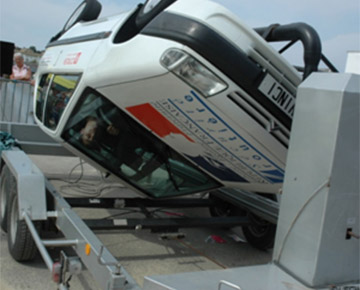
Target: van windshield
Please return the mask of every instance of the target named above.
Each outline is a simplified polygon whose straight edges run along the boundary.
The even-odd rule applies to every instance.
[[[143,127],[99,93],[89,88],[84,92],[69,119],[62,135],[63,139],[77,149],[107,170],[149,196],[157,198],[189,194],[211,190],[220,186],[220,184],[204,173]]]

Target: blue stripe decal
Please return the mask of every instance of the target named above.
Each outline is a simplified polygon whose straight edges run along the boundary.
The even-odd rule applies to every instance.
[[[283,182],[284,176],[284,174],[278,170],[267,170],[263,171],[260,172],[262,172],[271,180],[275,183],[279,183]]]
[[[262,178],[270,182],[270,183],[274,183],[271,179],[264,176],[257,171],[252,168],[242,160],[240,159],[225,147],[214,138],[207,132],[202,128],[190,117],[181,109],[170,99],[167,100],[175,107],[185,116],[197,127],[205,134],[209,137],[216,143],[220,146],[226,151],[233,156],[244,165],[256,174]],[[212,114],[216,116],[212,110],[210,108],[209,110]],[[219,120],[220,120],[226,125],[225,122],[222,121],[223,120],[219,118]],[[236,132],[237,136],[238,136],[243,140]],[[204,106],[208,108],[207,106],[202,103]],[[227,126],[228,127],[233,131],[228,125]],[[198,98],[196,95],[194,96]],[[249,143],[247,142],[246,142],[247,144]]]
[[[284,176],[283,172],[276,170],[265,170],[267,171],[262,171],[263,173],[279,177],[283,178]]]
[[[194,91],[191,91],[191,92],[198,101],[205,107],[217,118],[229,129],[242,140],[250,147],[260,155],[271,164],[275,167],[282,173],[284,173],[284,171],[277,165],[265,156],[255,148],[246,140],[241,136],[233,129],[219,116],[210,108],[209,108]]]

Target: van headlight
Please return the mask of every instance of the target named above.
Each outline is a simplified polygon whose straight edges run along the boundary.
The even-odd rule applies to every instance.
[[[205,66],[193,57],[181,50],[177,49],[170,49],[165,52],[161,58],[160,63],[170,71],[194,88],[201,92],[205,97],[209,97],[218,93],[226,89],[228,85],[223,81]]]

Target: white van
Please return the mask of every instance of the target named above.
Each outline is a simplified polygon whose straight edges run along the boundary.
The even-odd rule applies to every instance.
[[[321,45],[316,33],[310,27],[303,24],[272,26],[255,30],[244,24],[236,15],[214,2],[199,0],[162,0],[148,1],[131,11],[110,17],[97,19],[102,6],[95,0],[85,0],[68,20],[63,30],[50,41],[41,60],[37,75],[35,98],[35,118],[40,127],[69,150],[101,170],[117,177],[124,183],[146,196],[157,198],[205,192],[221,187],[230,187],[263,193],[277,193],[282,186],[292,119],[294,113],[296,90],[304,77],[316,70],[321,57]],[[295,42],[299,38],[306,47],[304,56],[305,64],[304,75],[287,62],[267,41],[288,40]],[[306,30],[305,38],[300,30]]]

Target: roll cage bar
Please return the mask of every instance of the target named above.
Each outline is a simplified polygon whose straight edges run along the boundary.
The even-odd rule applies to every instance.
[[[285,46],[279,50],[279,53],[283,53],[285,51],[298,41],[299,41],[303,44],[304,52],[304,69],[300,68],[299,70],[304,72],[303,79],[305,79],[313,72],[318,70],[318,66],[321,60],[325,63],[332,72],[339,72],[330,61],[322,54],[321,50],[322,50],[320,37],[313,27],[305,23],[299,22],[301,23],[294,23],[286,25],[274,24],[267,27],[255,28],[254,30],[263,37],[266,41],[270,42],[285,41],[291,41]]]

